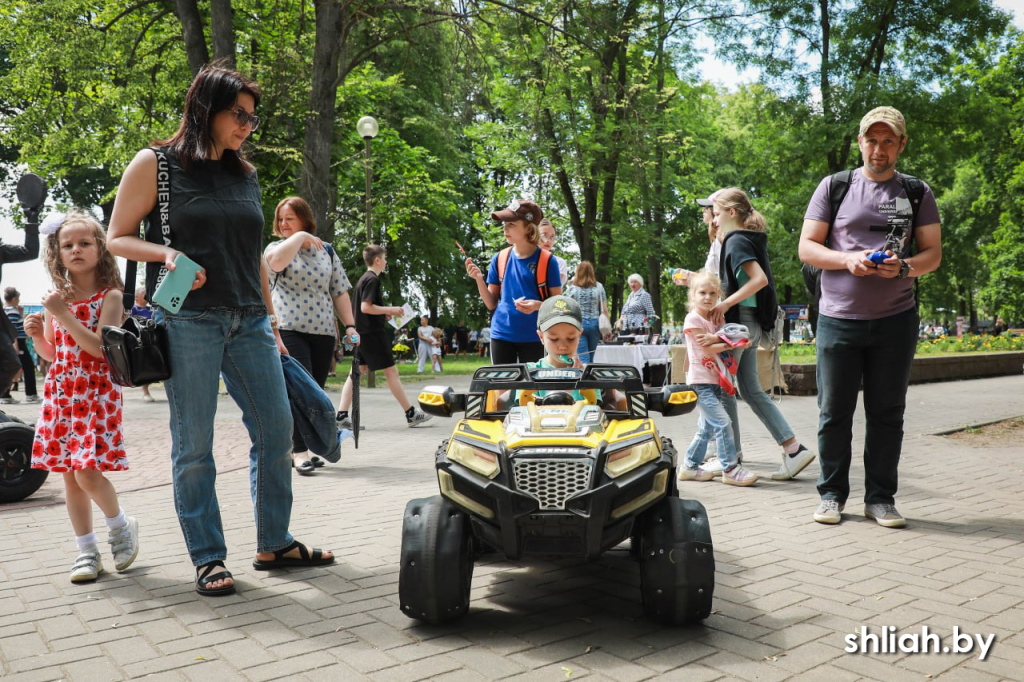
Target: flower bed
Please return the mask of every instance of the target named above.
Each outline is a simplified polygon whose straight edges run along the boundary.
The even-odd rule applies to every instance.
[[[956,355],[931,355],[923,354],[915,357],[911,371],[911,383],[921,383],[967,379],[1020,374],[1024,368],[1024,351],[1009,352],[969,352]],[[816,395],[816,366],[812,363],[789,363],[781,365],[788,385],[788,393],[795,395]]]

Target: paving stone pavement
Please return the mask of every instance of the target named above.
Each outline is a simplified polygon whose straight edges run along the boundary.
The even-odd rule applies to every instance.
[[[127,391],[125,414],[131,471],[111,475],[126,510],[141,521],[142,548],[137,562],[125,573],[107,573],[91,585],[72,585],[66,576],[76,553],[57,475],[27,502],[0,507],[0,676],[7,680],[261,680],[285,677],[314,680],[638,680],[791,679],[826,680],[1024,679],[1024,654],[1024,446],[979,449],[932,434],[1024,414],[1024,376],[911,386],[898,503],[909,520],[907,530],[887,530],[862,517],[863,468],[854,462],[853,494],[841,526],[814,524],[816,463],[793,482],[772,482],[779,449],[745,406],[740,405],[746,463],[764,479],[752,489],[738,489],[715,483],[682,483],[682,496],[700,498],[710,513],[717,567],[714,611],[703,625],[668,629],[642,617],[637,568],[620,549],[593,563],[481,561],[475,568],[471,614],[457,624],[429,628],[406,618],[396,605],[401,518],[407,499],[436,494],[431,453],[455,422],[439,419],[409,430],[386,388],[361,391],[367,428],[356,451],[347,446],[341,463],[295,479],[292,530],[298,538],[334,549],[340,561],[329,569],[260,573],[250,567],[255,544],[246,470],[247,440],[237,411],[226,397],[221,400],[217,426],[218,488],[238,594],[218,599],[198,598],[172,504],[165,402],[141,403],[139,391]],[[954,626],[967,635],[996,635],[985,661],[972,653],[845,653],[846,637],[864,626],[876,634],[891,625],[897,635],[920,632],[924,625],[952,646]],[[801,439],[813,446],[817,419],[815,397],[785,397],[780,407]],[[662,431],[684,447],[693,433],[696,416],[657,420]],[[33,419],[38,405],[5,406],[13,414]],[[862,446],[860,414],[854,452]]]

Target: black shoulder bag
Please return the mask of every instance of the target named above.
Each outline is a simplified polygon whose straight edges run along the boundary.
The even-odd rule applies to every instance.
[[[127,318],[121,326],[106,325],[102,329],[102,352],[110,370],[112,380],[117,384],[126,387],[138,387],[165,380],[171,376],[166,328],[154,320],[130,315],[134,293],[138,262],[128,261],[126,269],[126,277],[124,303]],[[169,167],[164,151],[155,148],[158,164],[158,176],[169,177]],[[160,211],[161,233],[170,235],[168,212]],[[166,190],[169,195],[169,179]],[[160,189],[158,180],[158,194]]]

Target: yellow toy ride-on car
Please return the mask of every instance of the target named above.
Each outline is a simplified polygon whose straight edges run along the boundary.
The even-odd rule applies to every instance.
[[[674,475],[676,451],[669,438],[660,436],[650,411],[673,417],[693,411],[697,395],[685,384],[645,390],[635,367],[614,365],[589,365],[583,369],[530,368],[522,364],[478,368],[467,393],[455,393],[450,387],[428,386],[418,395],[422,410],[442,417],[465,411],[449,439],[443,441],[434,455],[440,495],[408,502],[403,527],[399,588],[400,606],[407,616],[433,624],[452,620],[467,614],[475,556],[493,550],[513,560],[531,557],[574,557],[591,560],[628,539],[640,566],[642,602],[646,614],[664,623],[681,624],[704,619],[710,614],[714,580],[714,561],[707,513],[700,502],[679,499]]]

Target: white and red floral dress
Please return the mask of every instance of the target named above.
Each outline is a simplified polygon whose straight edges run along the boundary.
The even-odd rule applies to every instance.
[[[55,472],[89,469],[104,471],[124,470],[128,468],[122,433],[122,395],[120,387],[112,382],[106,362],[83,351],[72,336],[52,317],[55,355],[45,381],[40,418],[37,422],[32,453],[32,467]],[[110,289],[106,287],[88,299],[69,304],[70,311],[85,326],[94,331],[98,329],[100,312],[104,297]]]

